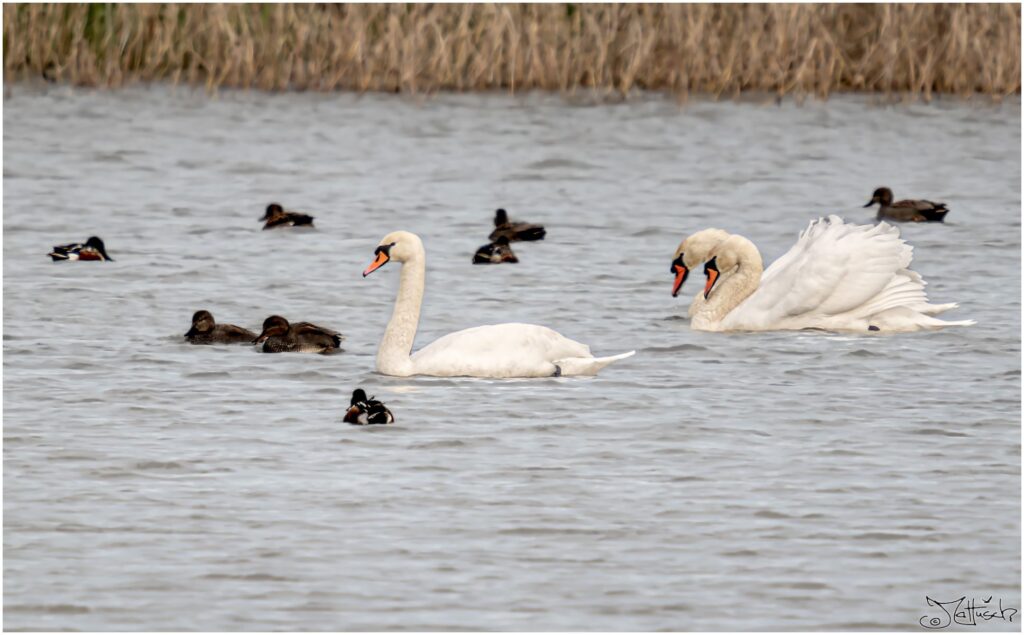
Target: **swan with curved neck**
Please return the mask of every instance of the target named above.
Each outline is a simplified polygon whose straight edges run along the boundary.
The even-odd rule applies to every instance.
[[[933,316],[958,306],[954,303],[930,304],[924,291],[925,282],[920,275],[909,269],[913,249],[900,238],[898,229],[884,222],[876,225],[856,225],[846,223],[836,215],[811,222],[792,248],[765,271],[759,250],[750,240],[738,235],[729,235],[701,255],[696,248],[687,253],[687,239],[679,249],[687,256],[678,265],[688,272],[697,258],[705,258],[706,287],[691,307],[691,328],[710,331],[815,329],[860,332],[903,332],[974,324],[972,320],[942,321]],[[677,275],[672,291],[675,296],[682,282],[675,261],[672,266]],[[696,243],[707,245],[706,237]]]
[[[675,275],[672,292],[673,297],[676,297],[689,275],[690,271],[704,263],[713,249],[730,236],[728,232],[713,227],[696,232],[682,241],[676,250],[670,271]],[[687,315],[691,317],[703,306],[705,299],[703,294],[695,294]]]
[[[635,351],[609,357],[595,358],[591,354],[588,346],[565,337],[549,328],[536,325],[513,323],[481,326],[450,333],[412,354],[412,350],[418,325],[425,283],[425,252],[421,239],[411,232],[398,231],[389,234],[382,239],[375,251],[375,259],[363,273],[364,277],[391,261],[402,264],[398,292],[393,312],[379,347],[376,360],[377,372],[388,375],[468,376],[493,378],[592,375],[612,362],[631,356]]]

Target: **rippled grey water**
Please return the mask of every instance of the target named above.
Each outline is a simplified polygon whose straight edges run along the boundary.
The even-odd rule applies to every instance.
[[[109,92],[15,86],[4,100],[4,627],[8,629],[917,629],[927,600],[994,596],[1020,609],[1020,280],[1021,154],[1020,102],[881,106],[859,95],[799,106],[650,100],[596,107],[570,106],[558,97],[442,96],[423,102],[385,96],[225,93],[216,98],[163,87]],[[830,212],[869,223],[873,213],[860,207],[878,185],[951,204],[948,224],[904,227],[934,301],[962,303],[950,317],[977,319],[976,327],[898,336],[843,336],[821,333],[710,334],[690,331],[683,315],[699,279],[673,300],[668,263],[683,235],[716,225],[752,238],[769,262],[784,252],[811,218]],[[392,309],[397,267],[361,278],[379,238],[397,228],[423,235],[428,253],[428,286],[418,346],[454,329],[498,321],[540,322],[591,345],[596,354],[639,351],[595,378],[503,381],[382,377],[372,372],[376,345]],[[223,320],[256,329],[271,312],[319,323],[347,334],[343,355],[263,355],[244,347],[192,347],[181,342],[192,312],[202,307]],[[545,242],[517,246],[518,266],[471,267],[498,206],[549,229]],[[357,385],[385,400],[399,420],[394,427],[358,428],[340,423],[350,392]],[[116,262],[53,264],[44,256],[51,245],[101,235]],[[270,200],[313,213],[317,231],[261,232],[257,219]]]

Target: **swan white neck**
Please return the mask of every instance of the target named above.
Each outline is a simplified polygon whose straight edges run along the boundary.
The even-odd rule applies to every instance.
[[[422,247],[410,258],[406,259],[402,266],[397,297],[392,315],[378,349],[376,364],[378,372],[395,376],[408,376],[413,374],[413,364],[411,360],[411,353],[417,330],[425,284],[425,253]]]
[[[734,309],[758,288],[763,270],[763,263],[759,252],[754,244],[741,236],[733,236],[718,249],[718,257],[727,252],[734,259],[736,264],[728,270],[720,270],[721,279],[712,291],[711,295],[693,318],[693,322],[699,325],[719,323]]]

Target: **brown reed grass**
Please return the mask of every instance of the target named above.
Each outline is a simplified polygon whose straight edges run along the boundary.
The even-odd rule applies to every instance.
[[[170,81],[206,86],[274,90],[334,90],[412,92],[499,90],[594,90],[606,96],[625,95],[635,89],[730,96],[746,91],[825,96],[835,91],[863,91],[920,95],[927,99],[936,93],[1002,95],[1020,93],[1021,79],[1020,4],[854,4],[840,5],[728,4],[643,5],[430,4],[346,5],[4,4],[3,9],[3,64],[7,81],[38,75],[79,85],[117,87],[131,82]]]

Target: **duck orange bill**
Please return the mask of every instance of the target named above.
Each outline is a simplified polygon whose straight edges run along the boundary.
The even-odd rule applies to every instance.
[[[676,297],[688,276],[689,271],[685,266],[679,265],[674,265],[674,269],[676,274],[672,290],[672,296]]]
[[[388,254],[383,249],[377,252],[375,260],[371,264],[363,273],[364,277],[376,270],[388,262],[389,258]]]
[[[719,270],[707,268],[706,271],[707,279],[704,291],[705,300],[708,296],[719,276]]]

